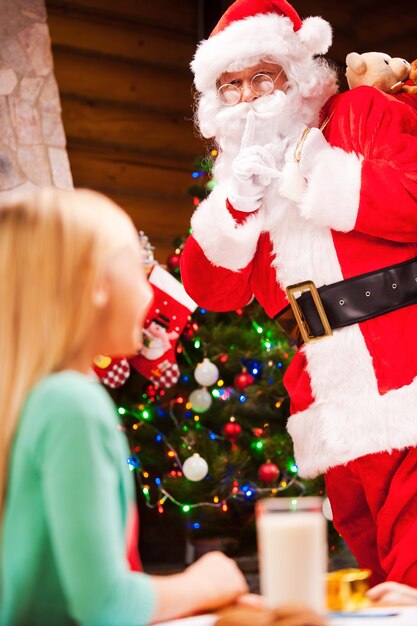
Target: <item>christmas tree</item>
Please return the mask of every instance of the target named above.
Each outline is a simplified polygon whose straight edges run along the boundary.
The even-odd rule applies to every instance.
[[[175,509],[183,518],[191,538],[225,535],[233,537],[231,552],[239,553],[255,549],[254,505],[257,499],[268,496],[324,495],[322,478],[312,481],[300,480],[294,459],[291,439],[286,431],[286,421],[289,415],[289,400],[283,384],[283,376],[296,348],[274,320],[268,318],[256,301],[244,308],[228,313],[214,313],[197,307],[192,315],[185,308],[185,325],[180,323],[181,312],[172,317],[172,293],[154,279],[162,295],[145,332],[150,338],[153,325],[155,337],[170,337],[171,358],[150,361],[143,357],[153,344],[145,339],[144,354],[131,362],[132,368],[127,380],[113,392],[133,452],[128,461],[148,506],[163,516],[167,509]],[[210,159],[201,159],[196,165],[190,190],[196,206],[212,188]],[[179,240],[167,261],[169,271],[179,283],[179,262],[183,241]],[[340,540],[330,524],[330,547],[333,551]],[[149,266],[153,265],[152,248],[146,237],[141,236],[148,253]],[[177,321],[176,332],[168,333],[169,315]]]

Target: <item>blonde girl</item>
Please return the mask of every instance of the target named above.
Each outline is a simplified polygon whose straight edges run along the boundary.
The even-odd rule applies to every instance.
[[[62,626],[78,624],[85,626],[136,626],[206,610],[231,602],[247,590],[244,580],[234,563],[219,553],[208,555],[179,575],[158,578],[130,571],[125,558],[127,530],[134,494],[126,459],[129,451],[112,402],[100,385],[89,377],[90,364],[97,353],[126,354],[135,352],[141,346],[142,324],[152,297],[142,269],[141,249],[132,222],[121,209],[105,197],[87,190],[61,191],[50,188],[17,198],[0,207],[0,343],[2,360],[0,378],[0,626]]]

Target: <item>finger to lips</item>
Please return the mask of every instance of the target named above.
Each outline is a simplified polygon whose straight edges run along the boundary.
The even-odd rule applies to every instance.
[[[245,149],[254,145],[255,130],[256,122],[256,117],[255,112],[251,110],[248,113],[245,126],[244,132],[242,136],[241,145],[241,150]]]

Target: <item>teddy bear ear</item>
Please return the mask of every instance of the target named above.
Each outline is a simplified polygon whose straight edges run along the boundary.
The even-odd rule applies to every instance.
[[[361,55],[355,52],[350,52],[346,57],[346,64],[351,70],[357,74],[361,75],[365,73],[367,68],[366,63]]]
[[[303,20],[301,29],[297,33],[300,39],[312,54],[325,54],[331,46],[332,40],[332,30],[330,24],[320,17],[309,17]]]

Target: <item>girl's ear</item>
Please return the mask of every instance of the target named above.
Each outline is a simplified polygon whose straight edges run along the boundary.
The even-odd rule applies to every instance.
[[[93,292],[93,304],[98,308],[103,308],[108,303],[109,299],[109,289],[105,284],[101,283],[101,284],[96,286]]]

